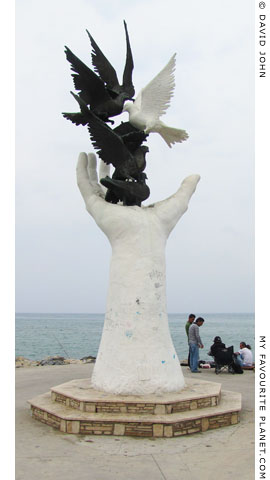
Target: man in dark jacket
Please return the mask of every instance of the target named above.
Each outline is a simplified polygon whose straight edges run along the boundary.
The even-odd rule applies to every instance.
[[[216,356],[216,355],[221,349],[226,348],[225,344],[224,344],[219,336],[216,336],[213,341],[214,342],[210,348],[210,350],[209,354],[214,357]]]
[[[221,350],[226,349],[226,347],[219,336],[216,336],[213,341],[214,341],[213,345],[210,348],[210,350],[208,354],[214,357],[215,359],[216,365],[216,373],[218,373],[221,371],[221,367],[218,362],[218,354]],[[232,357],[232,362],[228,365],[228,369],[230,373],[240,373],[242,372],[238,371],[233,360],[234,357]],[[215,357],[217,356],[217,360]]]

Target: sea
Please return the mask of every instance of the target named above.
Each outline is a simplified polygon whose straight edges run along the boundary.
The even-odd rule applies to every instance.
[[[49,356],[59,355],[67,358],[80,359],[91,355],[96,357],[98,350],[104,322],[104,314],[46,313],[16,313],[15,333],[16,337],[16,356],[22,356],[31,360],[41,360]],[[254,355],[255,341],[255,317],[253,313],[205,313],[200,315],[205,319],[205,323],[200,328],[200,334],[205,348],[200,350],[200,359],[207,361],[212,360],[207,354],[215,336],[219,335],[226,346],[234,345],[234,351],[239,350],[239,343],[243,341],[250,345]],[[185,325],[189,314],[176,313],[168,315],[170,332],[178,357],[180,361],[188,357],[188,348]]]

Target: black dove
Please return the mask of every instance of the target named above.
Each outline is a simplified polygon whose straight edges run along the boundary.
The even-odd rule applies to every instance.
[[[141,206],[141,202],[148,198],[150,194],[150,188],[145,184],[146,174],[141,173],[141,180],[137,182],[129,182],[108,177],[108,176],[100,180],[101,184],[105,186],[108,189],[106,193],[105,199],[107,202],[115,204],[122,200],[123,204],[129,206],[134,205]]]
[[[135,127],[129,122],[121,122],[121,124],[112,130],[116,133],[121,136],[124,143],[130,151],[132,153],[140,146],[143,141],[145,141],[148,136],[144,131],[140,130]]]
[[[68,47],[65,47],[65,51],[67,59],[71,64],[71,69],[77,73],[72,74],[74,85],[76,90],[79,91],[79,95],[95,114],[104,121],[114,123],[114,122],[108,118],[122,113],[124,103],[129,97],[128,93],[122,92],[113,98],[110,94],[103,81],[99,76],[88,67],[77,57],[73,53]],[[64,116],[72,121],[72,114],[65,114]],[[77,118],[76,125],[80,124],[78,116]]]
[[[93,145],[101,159],[107,164],[111,164],[115,167],[115,171],[113,175],[113,179],[124,180],[139,181],[143,178],[141,174],[146,166],[145,154],[150,150],[145,146],[140,146],[132,152],[128,149],[120,135],[119,135],[97,117],[94,113],[89,110],[88,124],[88,128]]]
[[[92,53],[93,64],[95,69],[99,74],[98,75],[86,65],[67,47],[65,47],[66,58],[71,63],[71,68],[75,73],[72,74],[75,89],[79,91],[79,95],[95,114],[104,121],[114,123],[110,118],[122,113],[124,102],[134,96],[135,91],[132,82],[133,61],[126,24],[124,21],[127,48],[126,61],[123,77],[123,85],[119,84],[115,70],[96,44],[94,40],[88,32],[94,53]],[[85,125],[84,120],[81,116],[67,113],[63,115],[78,125],[81,124]]]
[[[100,49],[91,35],[87,30],[90,40],[93,51],[91,55],[92,57],[92,62],[94,66],[94,70],[99,74],[100,78],[104,81],[109,92],[113,99],[119,94],[124,93],[128,95],[128,99],[132,99],[135,94],[135,90],[132,81],[132,72],[134,67],[132,53],[130,45],[126,22],[124,20],[124,24],[126,39],[126,61],[124,70],[123,75],[122,85],[120,85],[117,76],[116,71]]]
[[[131,153],[135,152],[135,151],[148,136],[145,132],[140,130],[133,126],[128,122],[122,122],[120,125],[113,129],[114,132],[121,136],[124,143]],[[80,112],[76,113],[63,113],[64,117],[70,120],[77,125],[86,125],[92,118],[92,112],[82,98],[72,92],[70,92],[78,103],[80,107]]]

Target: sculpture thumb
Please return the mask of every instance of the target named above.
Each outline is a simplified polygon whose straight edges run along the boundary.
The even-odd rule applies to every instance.
[[[187,202],[187,206],[191,197],[195,191],[198,183],[200,180],[200,175],[196,174],[194,174],[185,178],[182,183],[175,195],[179,200],[182,199],[182,200]]]
[[[165,200],[160,202],[155,205],[157,213],[168,235],[169,235],[172,230],[175,226],[178,221],[181,217],[186,211],[191,197],[195,191],[200,178],[199,174],[194,174],[185,178],[182,183],[180,187],[175,194]]]

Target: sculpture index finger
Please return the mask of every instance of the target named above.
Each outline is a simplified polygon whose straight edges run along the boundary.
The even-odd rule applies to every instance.
[[[97,167],[97,163],[96,156],[94,153],[89,153],[87,157],[88,157],[88,164],[87,168],[89,176],[89,179],[91,183],[98,183]]]
[[[77,183],[80,190],[82,196],[86,204],[88,202],[90,197],[95,193],[94,190],[93,186],[90,181],[90,175],[92,175],[92,168],[90,168],[94,165],[89,166],[87,154],[83,152],[79,154],[76,171],[77,177]]]
[[[86,153],[80,153],[77,164],[77,183],[85,203],[86,209],[99,225],[100,221],[100,213],[102,217],[102,213],[104,208],[110,205],[104,201],[104,193],[99,183],[96,168],[96,158],[95,154],[91,153],[87,155]]]

